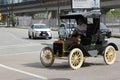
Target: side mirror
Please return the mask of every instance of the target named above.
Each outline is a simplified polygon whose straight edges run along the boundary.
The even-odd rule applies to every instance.
[[[106,32],[107,39],[108,38],[112,37],[111,36],[111,31],[110,31]]]

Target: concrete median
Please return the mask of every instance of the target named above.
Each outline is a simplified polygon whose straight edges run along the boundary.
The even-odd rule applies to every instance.
[[[120,33],[114,33],[113,31],[112,36],[113,37],[120,38]]]

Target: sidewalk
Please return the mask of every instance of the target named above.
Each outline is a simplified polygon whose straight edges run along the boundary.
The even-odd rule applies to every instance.
[[[118,33],[112,32],[112,37],[120,38],[120,33]]]

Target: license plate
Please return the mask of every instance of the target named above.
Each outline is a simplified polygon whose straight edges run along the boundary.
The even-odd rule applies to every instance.
[[[42,36],[46,36],[46,34],[42,34]]]

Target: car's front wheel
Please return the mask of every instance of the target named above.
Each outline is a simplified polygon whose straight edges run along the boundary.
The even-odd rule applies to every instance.
[[[107,46],[105,49],[103,57],[106,64],[109,65],[114,63],[116,59],[116,52],[114,47],[112,46]]]
[[[44,47],[40,54],[40,60],[42,64],[46,67],[49,67],[53,64],[54,60],[53,50],[49,47],[45,47],[45,49]]]
[[[30,33],[28,33],[28,38],[31,39]]]
[[[82,50],[78,49],[80,48],[75,48],[70,52],[69,57],[69,59],[68,59],[70,67],[73,69],[78,69],[82,66],[84,59],[83,53]]]

